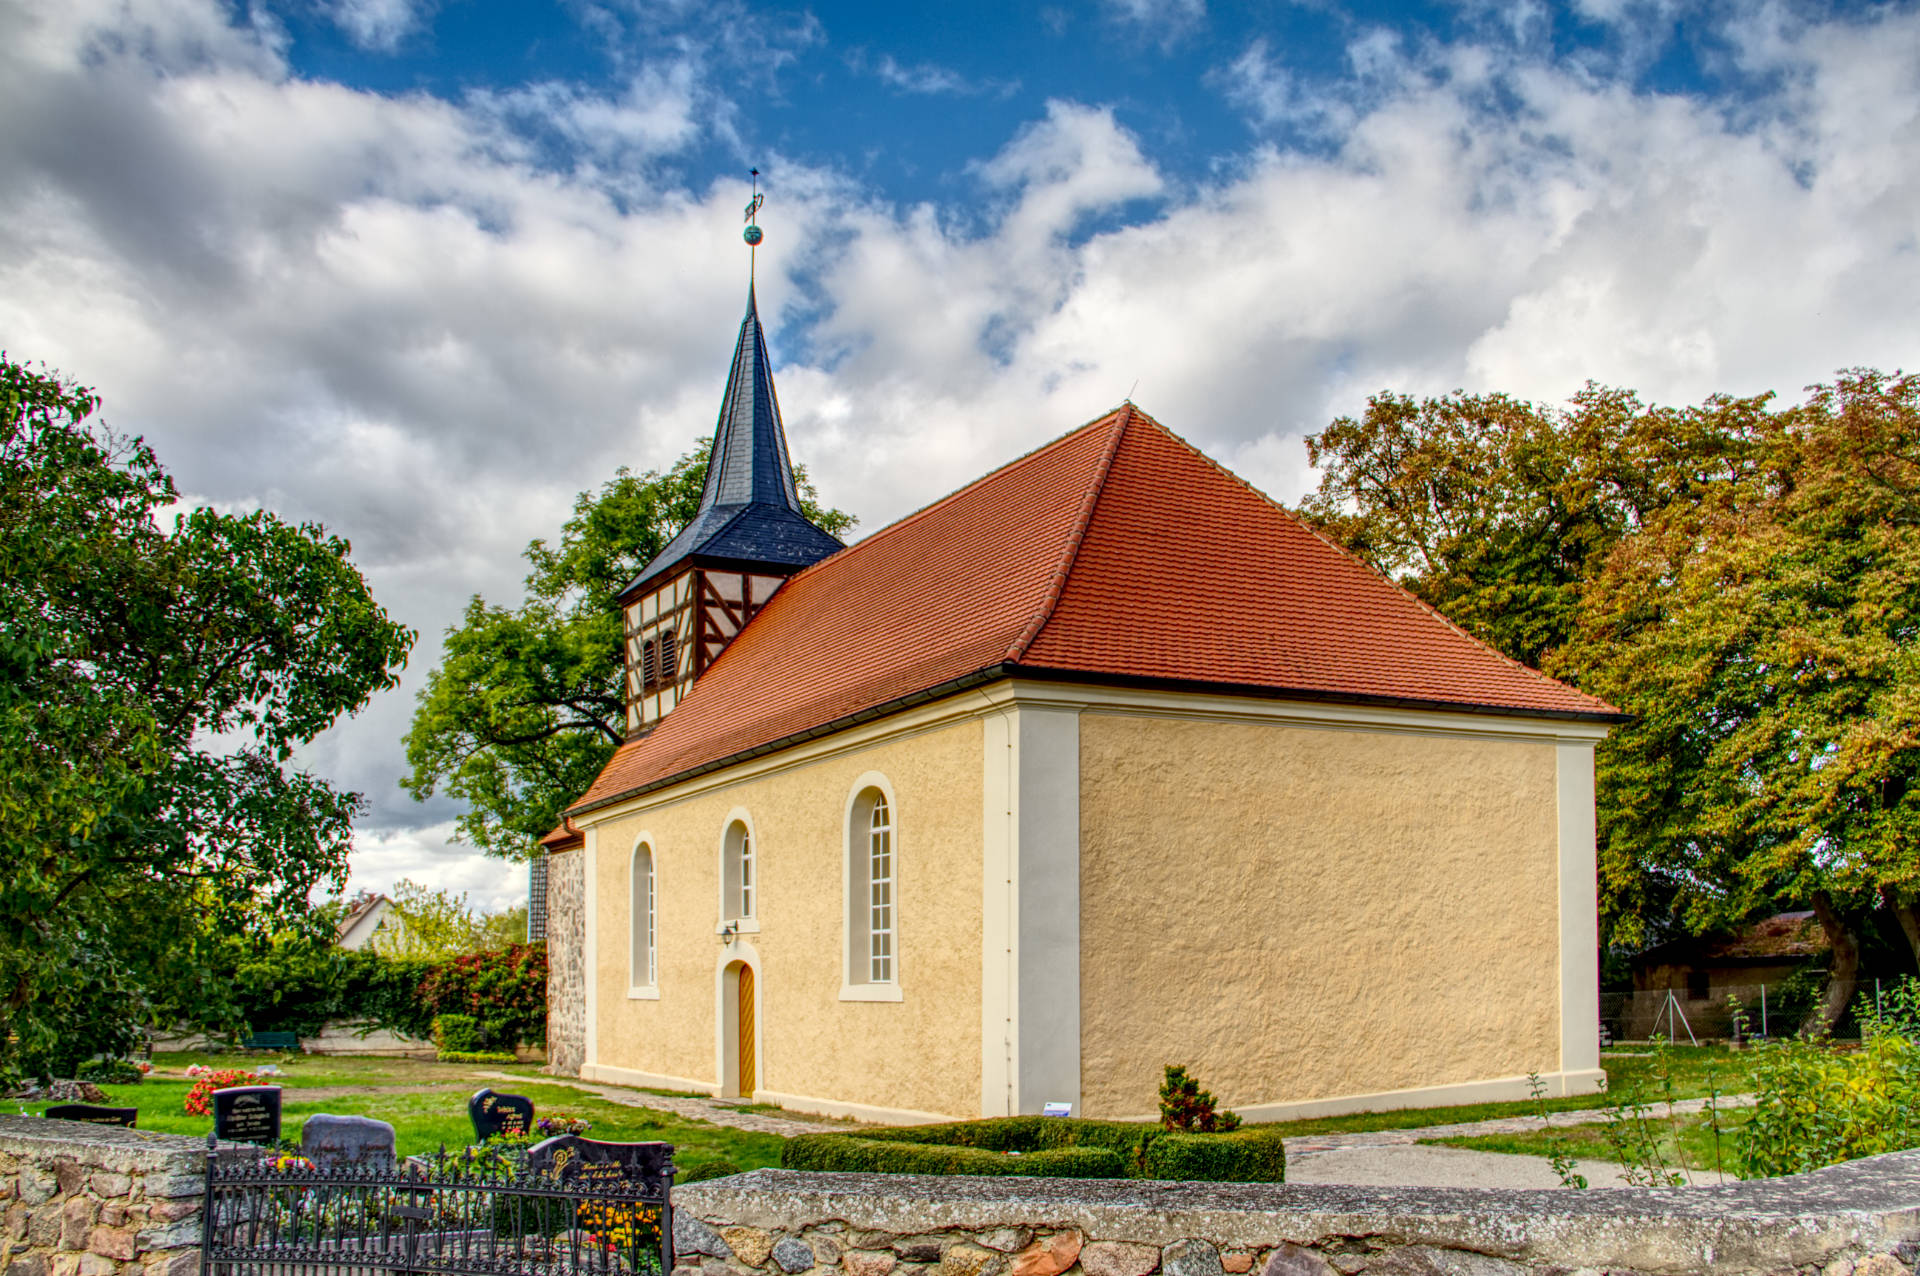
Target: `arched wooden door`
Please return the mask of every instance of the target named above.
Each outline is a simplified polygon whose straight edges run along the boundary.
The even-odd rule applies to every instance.
[[[751,1098],[756,1088],[755,984],[753,967],[742,962],[737,981],[737,1025],[738,1093],[743,1098]]]

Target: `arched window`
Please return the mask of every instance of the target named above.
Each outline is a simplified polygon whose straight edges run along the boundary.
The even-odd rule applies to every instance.
[[[756,918],[757,876],[752,834],[744,820],[735,820],[726,830],[724,848],[723,921],[749,921]]]
[[[876,795],[871,805],[867,833],[867,885],[869,982],[883,983],[892,981],[894,922],[892,830],[890,810],[884,796]]]
[[[883,788],[873,784],[858,791],[849,809],[847,836],[847,982],[851,985],[884,986],[896,983],[897,945],[897,874],[895,818],[893,806]]]
[[[634,850],[630,870],[630,986],[636,988],[652,988],[657,986],[657,897],[653,854],[650,847],[642,841]]]

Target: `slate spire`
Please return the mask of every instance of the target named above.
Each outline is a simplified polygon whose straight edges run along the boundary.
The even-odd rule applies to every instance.
[[[709,460],[701,510],[723,505],[779,504],[799,513],[800,509],[754,289],[751,283],[746,312],[741,325]]]
[[[694,518],[628,586],[623,595],[689,561],[762,568],[784,577],[843,548],[840,541],[809,521],[803,513],[795,484],[754,288],[750,285],[746,311],[739,332],[709,458],[701,504]]]

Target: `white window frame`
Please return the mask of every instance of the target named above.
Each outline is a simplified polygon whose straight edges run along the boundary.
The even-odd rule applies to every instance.
[[[715,928],[716,934],[758,934],[761,926],[758,910],[762,894],[762,866],[759,840],[753,821],[744,808],[735,808],[724,820],[719,844],[718,901],[718,921]],[[742,830],[745,850],[744,863],[737,863],[734,830]],[[743,866],[746,875],[748,911],[741,907],[741,891],[737,874]]]
[[[658,1000],[660,996],[658,978],[658,860],[651,835],[643,832],[636,838],[629,860],[629,976],[628,998],[633,999]],[[642,897],[642,877],[639,870],[645,856],[644,901]]]
[[[859,777],[849,790],[843,815],[842,892],[843,904],[841,1001],[896,1002],[903,1001],[901,884],[902,876],[900,805],[890,781],[881,773],[871,771]],[[875,803],[868,797],[876,794],[885,804],[889,815],[888,850],[890,874],[890,979],[877,981],[872,978],[872,925],[871,868],[873,849],[872,811]]]

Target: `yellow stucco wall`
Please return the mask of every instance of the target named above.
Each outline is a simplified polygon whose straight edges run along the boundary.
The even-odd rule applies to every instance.
[[[1553,743],[1255,723],[1227,723],[1090,712],[1081,717],[1082,1098],[1088,1117],[1151,1114],[1163,1065],[1182,1062],[1227,1105],[1290,1102],[1552,1072],[1559,1067],[1556,767]]]
[[[758,1089],[904,1111],[956,1115],[976,1114],[980,1090],[981,723],[973,719],[625,813],[596,826],[597,1038],[593,1064],[717,1084],[716,988],[725,950],[717,936],[721,839],[731,811],[745,810],[755,834],[759,881],[758,933],[743,937],[759,955]],[[871,770],[887,777],[894,794],[899,1002],[841,1002],[844,921],[842,887],[845,808],[855,780]],[[640,833],[650,834],[657,865],[659,1000],[628,997],[629,861]]]

